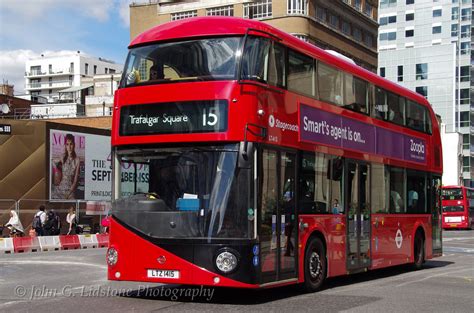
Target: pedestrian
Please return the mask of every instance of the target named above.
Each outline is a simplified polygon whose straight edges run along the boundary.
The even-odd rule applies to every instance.
[[[101,226],[103,227],[104,231],[104,233],[108,233],[110,225],[110,216],[108,215],[104,217],[101,221]]]
[[[35,231],[37,236],[44,236],[44,228],[43,228],[46,221],[46,215],[45,211],[46,209],[44,205],[41,205],[38,211],[35,215],[32,222],[32,227]]]
[[[58,216],[55,212],[54,210],[50,210],[47,214],[46,223],[45,221],[44,228],[44,235],[48,236],[55,235],[59,235],[60,227],[60,221]]]
[[[74,234],[76,234],[76,216],[75,211],[73,206],[71,206],[68,213],[66,217],[66,222],[68,225],[68,230],[67,235]]]
[[[16,212],[17,211],[11,210],[10,213],[10,217],[9,221],[5,224],[5,227],[9,229],[10,233],[10,237],[18,237],[23,236],[24,232],[24,229],[20,220]]]

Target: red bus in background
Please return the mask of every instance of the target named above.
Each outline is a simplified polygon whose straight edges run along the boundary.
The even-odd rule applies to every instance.
[[[442,156],[439,128],[433,111],[425,98],[361,68],[350,62],[258,21],[225,17],[201,17],[171,22],[151,29],[141,34],[131,43],[120,87],[115,96],[112,131],[114,187],[109,249],[107,253],[108,279],[115,280],[252,288],[262,288],[301,283],[309,290],[318,290],[326,278],[412,262],[419,269],[425,260],[441,255],[441,190]]]
[[[474,226],[474,189],[462,186],[443,186],[442,191],[442,218],[442,225],[443,229],[450,229],[454,228],[461,229],[472,229]]]

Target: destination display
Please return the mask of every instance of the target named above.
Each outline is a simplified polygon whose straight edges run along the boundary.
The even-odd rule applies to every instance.
[[[226,100],[218,100],[216,101],[200,101],[182,102],[160,103],[140,105],[133,105],[122,107],[121,112],[119,134],[122,136],[166,134],[189,133],[222,132],[226,131],[228,126],[228,105]]]
[[[321,143],[362,152],[376,154],[383,156],[388,157],[425,164],[426,162],[426,143],[424,139],[419,138],[403,134],[376,126],[367,124],[348,118],[305,105],[301,103],[299,116],[300,140],[315,143]]]

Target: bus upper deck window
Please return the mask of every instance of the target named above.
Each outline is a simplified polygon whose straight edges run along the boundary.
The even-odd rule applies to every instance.
[[[269,39],[260,37],[250,37],[247,41],[244,49],[244,53],[242,63],[242,79],[253,80],[261,82],[266,82],[268,78],[268,64],[267,62],[270,50],[271,45],[271,41]]]

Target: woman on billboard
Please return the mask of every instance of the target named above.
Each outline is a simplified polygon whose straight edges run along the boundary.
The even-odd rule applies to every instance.
[[[53,198],[58,199],[75,199],[75,194],[79,179],[80,161],[75,151],[75,140],[73,134],[66,134],[64,142],[64,153],[61,159],[55,161],[53,169],[53,175],[54,185],[55,185]]]

